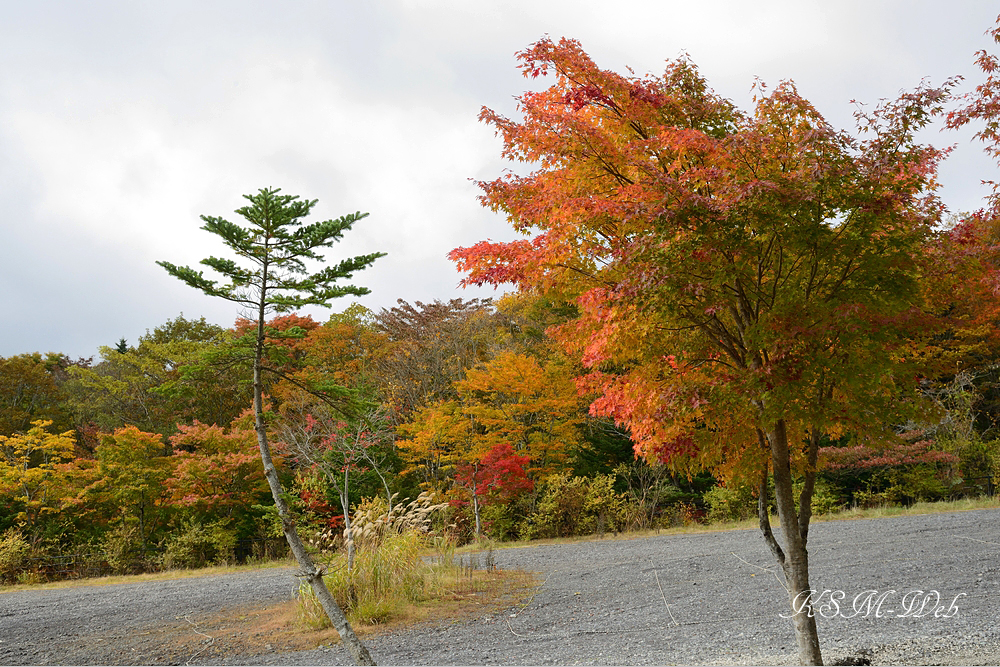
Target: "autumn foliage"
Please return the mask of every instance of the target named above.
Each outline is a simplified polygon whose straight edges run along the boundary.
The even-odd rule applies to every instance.
[[[523,289],[574,300],[580,316],[549,332],[592,371],[580,381],[581,390],[598,393],[591,414],[610,416],[629,427],[638,451],[652,459],[671,460],[694,457],[726,474],[761,465],[755,428],[781,419],[799,435],[814,426],[827,431],[872,430],[872,411],[898,415],[915,393],[909,351],[917,332],[941,331],[944,325],[921,300],[921,282],[931,268],[924,249],[933,238],[943,207],[934,193],[936,166],[947,152],[916,143],[913,133],[940,109],[947,90],[923,87],[860,117],[857,137],[831,127],[789,82],[770,91],[758,83],[755,109],[745,113],[714,93],[689,60],[671,61],[662,77],[624,76],[596,67],[577,42],[543,40],[519,55],[526,73],[556,77],[550,89],[520,97],[520,123],[485,109],[480,116],[504,138],[504,157],[539,166],[527,175],[509,174],[482,184],[484,205],[506,213],[514,227],[532,238],[504,244],[486,242],[451,253],[471,284],[513,282]]]
[[[790,598],[808,588],[806,545],[820,440],[850,432],[862,439],[892,440],[895,426],[922,413],[918,376],[928,374],[928,360],[941,360],[940,343],[969,322],[930,301],[928,283],[950,271],[975,273],[983,268],[939,238],[944,206],[937,196],[937,167],[949,151],[920,143],[915,134],[943,112],[953,81],[938,87],[925,85],[857,114],[855,131],[837,130],[787,81],[772,88],[756,83],[753,108],[745,112],[715,93],[689,59],[669,61],[662,76],[623,75],[599,68],[576,41],[543,39],[518,55],[526,77],[554,76],[549,88],[519,97],[519,121],[484,108],[480,116],[503,138],[503,157],[533,169],[480,183],[483,204],[506,215],[512,226],[528,238],[507,243],[484,242],[451,252],[470,285],[512,283],[523,291],[574,302],[579,315],[548,332],[588,369],[579,389],[596,395],[590,414],[609,417],[628,429],[640,456],[681,466],[707,467],[727,479],[757,481],[762,494],[771,470],[785,546],[774,540],[765,509],[760,515],[762,533],[789,581]],[[795,610],[801,660],[810,665],[821,660],[813,616]],[[792,476],[806,477],[797,506],[792,497]]]
[[[346,527],[365,503],[395,507],[424,492],[448,514],[435,528],[461,538],[554,536],[696,520],[716,501],[740,505],[728,516],[758,516],[766,542],[783,566],[795,551],[805,561],[813,492],[822,486],[826,507],[988,492],[1000,478],[996,428],[1000,421],[1000,199],[995,188],[984,210],[952,216],[938,196],[937,168],[950,151],[923,143],[922,130],[941,120],[951,127],[974,126],[991,156],[1000,157],[1000,63],[986,51],[976,57],[986,81],[965,96],[953,96],[957,81],[922,86],[869,108],[859,104],[853,129],[835,129],[792,83],[754,84],[752,105],[744,110],[715,92],[689,58],[668,61],[661,74],[619,73],[599,67],[575,40],[545,38],[518,54],[523,74],[547,87],[520,95],[514,119],[484,108],[479,118],[499,135],[513,169],[479,183],[483,205],[504,216],[521,237],[509,242],[485,241],[450,252],[468,285],[513,285],[516,291],[498,300],[401,301],[376,313],[356,303],[322,322],[293,308],[363,289],[332,289],[298,299],[291,292],[313,287],[290,268],[284,295],[228,328],[178,316],[130,343],[101,347],[98,361],[35,353],[0,360],[0,530],[22,535],[34,553],[92,549],[126,567],[137,558],[148,568],[174,562],[161,554],[209,534],[220,538],[213,560],[236,559],[236,540],[256,541],[294,524],[306,532]],[[209,258],[207,266],[229,272],[233,284],[219,287],[192,269],[163,265],[202,291],[247,304],[242,275],[225,260]],[[274,521],[258,447],[262,439],[274,444],[272,481],[289,493],[288,522]],[[791,544],[779,545],[769,526],[774,505]],[[377,252],[337,267],[340,278],[374,261]],[[254,393],[259,394],[257,425],[246,418]],[[221,219],[205,218],[216,231],[229,229]]]

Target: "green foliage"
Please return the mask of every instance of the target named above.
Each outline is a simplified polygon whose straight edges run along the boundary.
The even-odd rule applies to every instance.
[[[70,428],[72,424],[63,393],[56,380],[56,375],[62,371],[62,366],[66,361],[62,356],[51,354],[44,358],[39,353],[18,355],[7,358],[0,357],[0,435],[10,435],[27,431],[33,422],[39,420],[52,420],[56,430],[64,431]]]
[[[519,536],[524,519],[528,512],[526,497],[507,503],[496,503],[484,505],[481,510],[481,515],[485,534],[491,538],[500,541],[516,540]]]
[[[944,475],[932,465],[913,465],[876,470],[868,480],[865,489],[854,493],[854,504],[863,508],[870,508],[888,505],[909,505],[921,501],[935,501],[943,499],[949,495],[950,487]]]
[[[615,479],[613,475],[600,475],[592,478],[574,477],[567,473],[555,473],[544,480],[536,509],[522,528],[522,538],[549,538],[617,531],[625,528],[629,508],[627,498],[614,490]]]
[[[818,477],[815,482],[814,493],[811,502],[811,506],[813,515],[829,514],[843,509],[847,503],[843,494],[835,487],[822,477]],[[798,494],[799,487],[795,486],[795,493]]]
[[[757,490],[748,484],[727,486],[719,484],[713,487],[703,494],[703,501],[708,507],[706,518],[711,522],[742,521],[756,517],[758,512]],[[813,515],[826,514],[840,510],[847,504],[843,494],[827,480],[819,477],[815,483],[813,496],[811,500],[811,510]],[[798,508],[798,501],[804,481],[800,479],[793,483],[793,498]],[[773,480],[769,480],[769,510],[773,512]]]
[[[143,536],[136,521],[122,521],[105,534],[102,545],[107,563],[116,574],[134,574],[145,570],[148,566],[143,540]]]
[[[590,418],[586,421],[583,431],[583,443],[571,452],[572,471],[574,475],[587,477],[599,474],[607,474],[613,471],[617,474],[621,466],[628,466],[635,461],[634,444],[626,433],[616,428],[610,420]]]
[[[206,361],[231,342],[232,334],[204,319],[190,320],[178,316],[142,336],[135,347],[100,347],[102,360],[92,367],[77,366],[69,369],[70,380],[66,386],[78,421],[92,421],[102,430],[109,431],[128,425],[136,425],[142,430],[167,435],[173,434],[176,423],[197,420],[209,423],[227,424],[245,408],[249,400],[249,388],[246,382],[241,382],[231,367],[213,366]]]
[[[968,493],[975,495],[980,495],[985,492],[988,485],[986,480],[991,480],[995,485],[1000,479],[1000,440],[984,441],[977,438],[957,445],[952,450],[959,458],[959,471],[963,488]]]
[[[386,253],[374,253],[345,260],[312,274],[307,274],[305,260],[324,261],[318,251],[336,244],[355,222],[367,216],[360,212],[303,226],[301,219],[309,215],[318,200],[300,200],[298,196],[280,194],[280,189],[266,188],[253,195],[243,195],[251,204],[235,211],[249,223],[245,227],[214,216],[200,216],[205,223],[202,229],[218,236],[228,248],[254,265],[248,270],[232,260],[212,257],[202,260],[201,264],[224,276],[230,282],[222,284],[204,277],[203,272],[162,261],[156,262],[172,275],[210,296],[220,297],[249,308],[263,307],[278,312],[287,312],[308,305],[328,306],[331,299],[349,294],[364,295],[368,290],[351,286],[333,286],[335,280],[351,277],[354,272],[366,268]]]
[[[9,582],[15,581],[25,564],[31,548],[20,532],[14,529],[7,529],[0,538],[0,581]]]
[[[143,432],[133,426],[116,430],[113,434],[105,434],[97,451],[99,481],[87,489],[89,493],[95,495],[115,508],[119,514],[133,516],[137,521],[138,536],[144,549],[148,538],[155,530],[162,517],[167,491],[164,483],[169,474],[169,463],[163,455],[164,446],[159,434]]]
[[[190,520],[184,523],[182,532],[170,538],[166,544],[166,548],[161,557],[161,564],[167,568],[194,568],[217,564],[227,564],[233,562],[237,536],[236,531],[230,527],[230,522],[225,520],[216,521],[204,524],[197,520]]]
[[[717,485],[704,494],[704,502],[709,506],[707,517],[709,521],[739,521],[748,519],[757,515],[757,499],[754,489],[747,485],[737,485],[729,486]]]

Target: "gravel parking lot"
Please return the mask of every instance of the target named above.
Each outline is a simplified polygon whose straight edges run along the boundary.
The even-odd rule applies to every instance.
[[[379,664],[795,664],[797,654],[786,600],[769,553],[756,531],[725,532],[597,541],[497,550],[497,566],[538,572],[543,583],[531,599],[519,607],[458,622],[429,624],[369,639],[369,648]],[[825,592],[818,627],[826,662],[863,657],[875,664],[1000,664],[1000,509],[956,513],[814,524],[809,535],[812,587]],[[198,616],[241,604],[261,604],[290,598],[297,585],[289,570],[264,570],[231,575],[139,584],[0,594],[0,661],[4,664],[183,664],[189,661],[220,664],[349,664],[349,655],[340,647],[290,652],[275,650],[198,656],[166,650],[166,632],[195,631]]]

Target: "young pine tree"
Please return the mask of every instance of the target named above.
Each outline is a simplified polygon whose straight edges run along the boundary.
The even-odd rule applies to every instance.
[[[257,326],[253,353],[253,398],[257,439],[264,468],[287,541],[305,577],[312,587],[332,623],[344,640],[357,664],[375,664],[366,648],[355,635],[349,623],[324,583],[322,570],[313,563],[298,534],[273,463],[263,416],[263,393],[262,372],[272,370],[266,363],[266,336],[265,319],[270,312],[286,312],[309,305],[329,306],[332,299],[346,295],[363,295],[369,292],[367,288],[333,285],[338,280],[351,278],[352,274],[369,266],[385,253],[374,253],[351,258],[313,273],[307,270],[306,260],[325,261],[318,251],[340,240],[345,232],[368,214],[354,213],[340,218],[303,225],[302,219],[308,216],[317,200],[301,200],[296,196],[280,194],[280,189],[266,188],[253,195],[243,195],[251,203],[235,211],[246,220],[246,225],[235,224],[218,217],[202,216],[203,229],[216,235],[242,262],[210,256],[200,262],[223,276],[229,282],[220,284],[203,276],[203,272],[162,261],[156,262],[174,276],[209,295],[223,298],[240,305]]]

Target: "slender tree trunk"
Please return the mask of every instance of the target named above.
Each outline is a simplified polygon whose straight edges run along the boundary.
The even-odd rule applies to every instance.
[[[349,573],[353,570],[355,557],[355,545],[351,525],[349,511],[349,467],[345,467],[343,488],[338,490],[344,515],[344,534],[347,551],[347,567]]]
[[[770,449],[775,488],[775,500],[785,545],[783,551],[771,531],[767,507],[767,472],[766,467],[760,483],[758,510],[760,526],[764,538],[776,559],[782,567],[794,626],[800,662],[804,665],[823,665],[812,602],[808,571],[807,532],[810,515],[809,504],[811,500],[812,484],[808,484],[808,499],[805,488],[800,499],[806,506],[800,513],[796,511],[793,494],[789,452],[785,420],[777,420],[772,431],[765,434],[758,431],[758,439]]]
[[[146,554],[146,541],[144,521],[144,512],[145,508],[144,505],[140,505],[138,513],[141,550],[141,557],[145,562]]]
[[[277,472],[272,459],[263,417],[261,363],[264,339],[264,314],[263,299],[258,318],[258,332],[255,352],[253,393],[256,434],[266,478],[269,484],[285,537],[304,577],[310,584],[326,614],[346,645],[357,665],[376,665],[365,646],[356,635],[345,615],[329,591],[323,579],[323,570],[317,567],[300,539],[283,492]]]
[[[379,469],[375,462],[372,458],[366,458],[372,467],[372,469],[380,479],[387,495],[387,516],[391,517],[392,513],[392,495],[389,486],[385,477]]]
[[[479,505],[475,482],[472,491],[472,495],[475,523],[475,536],[477,540],[481,537],[481,533],[480,509]]]

